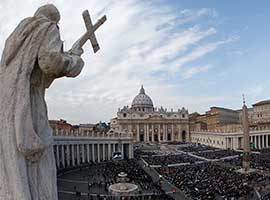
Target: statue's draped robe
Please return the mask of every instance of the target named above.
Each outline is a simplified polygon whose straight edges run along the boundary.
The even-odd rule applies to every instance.
[[[77,76],[80,72],[83,66],[83,62],[79,56],[73,55],[63,52],[62,43],[57,25],[53,22],[43,16],[35,16],[22,21],[7,40],[1,60],[0,71],[0,177],[0,200],[57,200],[56,173],[56,169],[52,143],[52,131],[48,124],[47,109],[44,97],[45,91],[50,85],[54,79],[64,76],[73,77]],[[27,158],[35,153],[39,153],[44,152],[37,162],[30,162]]]

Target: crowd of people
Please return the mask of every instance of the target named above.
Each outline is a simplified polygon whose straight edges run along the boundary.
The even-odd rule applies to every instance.
[[[200,161],[202,161],[201,160],[195,157],[193,157],[187,154],[183,153],[181,154],[170,155],[156,156],[151,156],[145,157],[143,158],[148,165],[158,165],[167,166],[173,164],[193,163]]]
[[[102,163],[93,165],[90,169],[89,171],[93,176],[102,177],[107,187],[107,188],[112,184],[117,183],[118,174],[122,172],[125,172],[130,180],[130,182],[137,184],[141,189],[142,191],[147,192],[159,193],[159,189],[156,182],[155,184],[152,179],[143,169],[140,165],[139,163],[134,160],[121,160],[123,161],[114,162],[116,161]]]
[[[256,194],[255,190],[260,193],[263,200],[270,199],[270,194],[266,192],[260,192],[259,187],[265,189],[270,183],[270,150],[259,151],[260,153],[252,153],[250,157],[251,161],[251,167],[258,169],[258,171],[264,170],[268,174],[260,173],[242,174],[237,171],[242,165],[242,159],[241,152],[237,152],[232,150],[219,150],[214,148],[201,145],[186,145],[181,147],[175,147],[176,150],[172,149],[169,154],[170,148],[166,148],[161,154],[160,149],[151,151],[136,149],[135,153],[136,159],[116,161],[109,161],[101,163],[92,163],[88,166],[81,169],[74,180],[79,181],[87,181],[89,194],[98,188],[101,192],[96,192],[96,196],[91,194],[88,199],[97,200],[114,200],[115,198],[108,190],[110,185],[118,182],[118,174],[122,172],[126,173],[129,179],[128,182],[136,184],[139,188],[139,192],[135,193],[128,197],[129,200],[171,200],[174,199],[165,193],[161,186],[161,180],[168,181],[175,187],[182,191],[187,198],[195,200],[214,199],[252,199]],[[148,174],[146,168],[154,172],[155,170],[161,175],[159,181],[153,181],[152,177]],[[151,169],[149,167],[143,168],[141,158],[145,161],[147,166],[159,165],[159,167]],[[202,160],[196,156],[204,157],[212,161]],[[74,188],[76,195],[80,188]],[[185,151],[180,154],[177,150]],[[238,157],[228,158],[231,156],[236,156]],[[215,162],[214,159],[220,159]],[[83,199],[78,195],[79,198]]]
[[[194,153],[195,155],[209,159],[217,159],[233,156],[239,155],[240,157],[241,153],[242,152],[238,152],[233,150],[220,150],[216,151],[202,152]]]
[[[269,200],[270,198],[270,192],[262,196],[262,200]]]
[[[83,195],[85,196],[79,195],[74,195],[70,198],[65,198],[64,196],[60,196],[60,199],[67,200],[67,199],[71,200],[174,200],[174,198],[173,198],[168,195],[163,193],[163,194],[145,195],[133,195],[118,197],[119,196],[105,195],[97,195],[93,196]]]
[[[237,173],[234,169],[218,165],[211,162],[207,162],[205,163],[197,164],[182,166],[166,168],[159,168],[157,169],[159,173],[185,193],[189,197],[194,200],[205,199],[215,199],[219,198],[226,199],[230,199],[232,198],[237,199],[241,197],[249,197],[253,195],[253,190],[249,183],[255,178],[251,175],[245,175]]]
[[[136,159],[140,159],[142,157],[151,156],[159,154],[158,153],[158,151],[143,151],[140,149],[136,149],[134,152],[134,156]]]
[[[206,151],[212,151],[217,149],[218,148],[202,145],[191,144],[187,146],[181,146],[177,149],[185,152],[196,153]]]
[[[149,199],[149,198],[159,200],[173,200],[170,196],[165,193],[158,181],[153,181],[152,177],[146,173],[142,167],[136,159],[129,160],[111,161],[100,163],[91,163],[89,166],[82,168],[72,176],[72,180],[74,183],[81,182],[87,182],[88,191],[84,191],[80,190],[86,186],[77,187],[75,183],[73,190],[79,198],[81,193],[82,192],[89,192],[89,199],[114,199],[114,197],[109,191],[109,186],[119,182],[119,177],[118,175],[122,172],[126,173],[128,178],[127,182],[133,183],[137,185],[139,189],[134,195],[129,197],[129,199],[139,200],[143,197]],[[66,178],[64,174],[59,180]]]
[[[256,169],[270,172],[270,153],[267,153],[253,154],[254,153],[250,154],[250,162],[251,168],[252,168]],[[242,157],[235,157],[237,158],[228,159],[224,160],[225,163],[229,163],[230,164],[233,166],[238,167],[242,166]]]

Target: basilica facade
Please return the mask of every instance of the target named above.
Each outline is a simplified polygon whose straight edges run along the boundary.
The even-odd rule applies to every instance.
[[[159,108],[155,108],[151,99],[145,92],[144,88],[142,86],[138,95],[133,99],[131,107],[125,106],[117,111],[117,117],[111,120],[111,128],[121,131],[126,131],[132,133],[134,142],[171,142],[188,141],[190,140],[189,129],[189,117],[188,110],[184,108],[175,111],[172,109],[169,111],[163,107]]]

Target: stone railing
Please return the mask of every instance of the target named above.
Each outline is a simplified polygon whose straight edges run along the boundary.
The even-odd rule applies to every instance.
[[[120,139],[118,138],[125,139],[132,139],[132,133],[124,131],[116,131],[112,129],[107,132],[90,132],[87,134],[74,133],[70,133],[63,135],[54,135],[54,138],[76,138],[99,139]]]
[[[192,130],[191,133],[200,133],[204,134],[202,133],[209,134],[215,134],[215,133],[217,134],[222,133],[220,134],[225,133],[223,134],[228,133],[236,133],[243,132],[243,129],[241,128],[233,128],[235,129],[222,130],[218,129],[214,130]],[[251,132],[267,132],[269,131],[270,133],[270,128],[269,126],[265,126],[263,127],[250,127],[249,130]]]

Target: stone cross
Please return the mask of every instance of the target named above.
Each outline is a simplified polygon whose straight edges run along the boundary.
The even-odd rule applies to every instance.
[[[88,41],[86,40],[90,40],[91,43],[95,54],[100,48],[95,35],[95,31],[106,21],[106,17],[105,15],[96,22],[97,23],[93,25],[89,14],[88,10],[85,10],[82,15],[83,15],[83,17],[87,31],[75,44],[79,45],[76,47],[80,47],[80,48]]]

